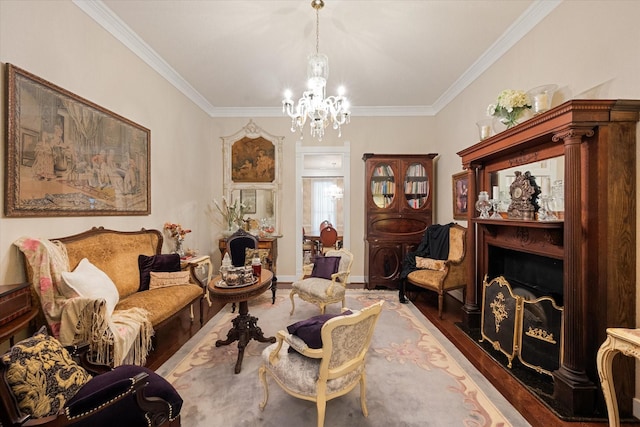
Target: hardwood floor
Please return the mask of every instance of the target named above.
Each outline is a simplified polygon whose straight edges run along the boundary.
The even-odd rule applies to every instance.
[[[471,362],[494,386],[523,416],[533,427],[602,427],[607,425],[606,421],[598,422],[576,421],[568,422],[560,419],[530,391],[511,375],[497,362],[478,347],[456,324],[461,321],[462,314],[461,309],[462,304],[454,298],[448,295],[445,300],[443,319],[438,319],[437,300],[437,294],[429,292],[423,292],[413,303]],[[288,292],[291,287],[291,283],[278,283],[278,292]],[[640,427],[640,421],[622,422],[622,427]],[[362,289],[363,284],[352,284],[347,287],[353,289]]]
[[[452,297],[447,296],[442,320],[438,318],[437,297],[435,293],[423,293],[414,302],[415,306],[449,339],[523,416],[533,427],[546,427],[550,426],[567,427],[601,427],[607,424],[606,422],[587,422],[583,421],[567,422],[560,419],[543,403],[531,392],[521,384],[498,363],[483,351],[461,330],[455,324],[461,320],[461,303]],[[622,425],[626,427],[640,427],[640,422],[623,422]]]

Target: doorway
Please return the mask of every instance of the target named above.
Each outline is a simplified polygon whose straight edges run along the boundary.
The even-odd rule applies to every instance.
[[[303,146],[299,140],[296,145],[296,277],[301,277],[304,257],[303,252],[303,227],[308,234],[319,232],[321,222],[328,220],[342,237],[342,246],[348,249],[350,245],[349,227],[350,209],[349,197],[350,145],[347,140],[342,146]]]

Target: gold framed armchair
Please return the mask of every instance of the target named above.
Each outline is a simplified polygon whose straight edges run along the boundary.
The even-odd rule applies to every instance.
[[[408,274],[406,281],[410,284],[425,289],[434,291],[438,293],[438,314],[441,319],[444,301],[444,294],[449,291],[466,287],[466,235],[467,229],[457,224],[453,224],[449,229],[449,250],[447,260],[436,260],[428,258],[416,259],[416,265],[417,269]],[[406,284],[403,280],[403,295],[406,291]]]
[[[325,322],[321,329],[322,347],[318,349],[309,348],[302,339],[283,330],[277,333],[277,342],[266,348],[262,353],[263,362],[259,370],[259,377],[264,387],[264,398],[259,407],[263,411],[268,401],[268,387],[266,374],[269,373],[280,387],[293,397],[316,402],[318,418],[317,427],[323,427],[327,401],[348,393],[359,384],[361,408],[364,416],[369,416],[366,404],[366,390],[365,357],[371,342],[375,326],[382,310],[383,300],[372,305],[347,315],[333,317]],[[291,347],[297,351],[289,352],[287,347]],[[282,346],[285,341],[289,346]]]
[[[292,289],[290,296],[292,307],[290,314],[293,315],[295,308],[294,296],[297,295],[303,300],[319,306],[321,313],[324,313],[326,305],[338,302],[342,302],[343,309],[345,305],[345,292],[348,281],[353,260],[353,254],[344,248],[339,250],[333,250],[327,251],[324,257],[320,256],[315,258],[310,277],[304,276],[299,280],[292,284]]]

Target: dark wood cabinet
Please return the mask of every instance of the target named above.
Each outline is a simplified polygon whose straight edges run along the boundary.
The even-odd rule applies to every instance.
[[[365,267],[364,271],[366,288],[371,289],[382,287],[395,289],[399,287],[403,259],[406,253],[414,250],[420,242],[427,227],[432,224],[434,188],[433,181],[433,160],[438,154],[410,155],[376,154],[366,153],[363,157],[365,164]]]
[[[469,264],[464,310],[465,328],[477,327],[480,316],[483,278],[487,273],[491,278],[504,274],[504,259],[510,259],[519,271],[532,268],[531,264],[540,260],[544,269],[551,265],[559,277],[557,289],[564,310],[561,349],[562,358],[559,369],[553,372],[554,406],[573,416],[591,416],[604,411],[596,365],[596,352],[606,337],[606,327],[636,328],[636,126],[640,116],[640,100],[572,100],[476,144],[458,153],[469,178],[469,206],[475,206],[479,191],[492,191],[494,172],[520,165],[523,172],[531,162],[561,157],[564,173],[564,220],[555,222],[477,219],[475,210],[468,210],[469,231],[467,235],[467,256],[476,261]],[[633,362],[618,359],[614,375],[621,413],[629,416],[632,406],[634,373]]]

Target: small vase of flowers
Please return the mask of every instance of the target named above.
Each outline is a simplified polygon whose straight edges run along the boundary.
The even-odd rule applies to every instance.
[[[185,252],[183,247],[184,237],[193,230],[183,228],[180,224],[168,222],[164,224],[164,229],[175,242],[175,249],[174,253],[176,253],[181,257],[185,256]]]
[[[498,118],[501,123],[506,126],[507,129],[517,125],[525,111],[531,109],[531,102],[528,95],[525,91],[509,89],[505,89],[498,95],[497,102],[488,106],[487,115]]]
[[[224,228],[222,232],[225,237],[232,234],[244,225],[244,218],[247,208],[244,203],[240,203],[236,200],[230,205],[224,196],[222,199],[222,204],[218,203],[218,201],[214,199],[213,203],[217,211],[222,217],[222,224]],[[211,218],[217,216],[211,206],[209,206],[208,211]]]

